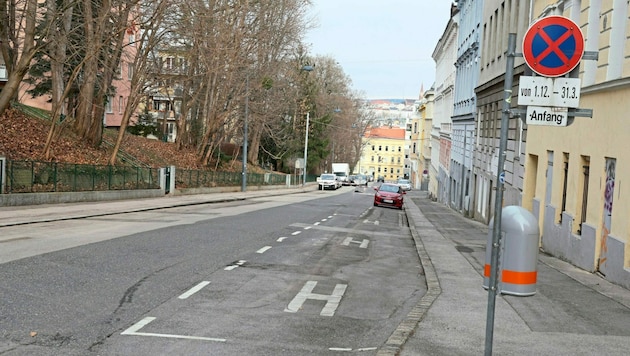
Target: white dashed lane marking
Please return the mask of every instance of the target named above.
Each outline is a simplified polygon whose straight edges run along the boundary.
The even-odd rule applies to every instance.
[[[229,271],[239,267],[239,266],[243,265],[246,261],[244,260],[240,260],[235,264],[227,267],[223,269]]]
[[[210,284],[210,282],[208,281],[205,281],[201,282],[194,287],[189,290],[178,297],[180,299],[186,299],[202,289],[206,286]]]

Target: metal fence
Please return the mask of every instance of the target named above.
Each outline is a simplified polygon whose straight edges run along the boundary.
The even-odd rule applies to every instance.
[[[121,190],[160,189],[160,169],[144,167],[73,164],[64,163],[33,161],[19,161],[7,160],[0,156],[4,160],[0,162],[0,177],[5,176],[0,181],[4,181],[2,193],[76,192]],[[235,186],[241,185],[242,172],[222,172],[198,170],[175,169],[175,185],[178,189]],[[288,183],[286,174],[272,173],[247,173],[247,184],[254,186],[288,185],[298,185],[302,183],[299,176],[291,176]]]
[[[213,187],[234,186],[242,185],[242,172],[221,172],[197,170],[176,169],[175,174],[175,185],[178,189],[189,188]],[[287,185],[286,174],[270,173],[247,173],[247,178],[246,183],[249,185],[261,186],[268,185]]]
[[[5,177],[6,181],[5,188],[5,193],[68,192],[123,190],[146,189],[160,189],[159,170],[154,168],[122,166],[71,164],[65,163],[30,161],[17,161],[7,160]]]

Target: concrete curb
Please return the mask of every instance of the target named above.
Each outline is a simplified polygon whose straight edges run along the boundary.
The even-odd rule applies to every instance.
[[[405,212],[407,216],[412,236],[423,268],[427,286],[427,292],[399,325],[386,342],[377,352],[377,356],[394,356],[399,355],[408,338],[412,336],[419,322],[422,320],[433,303],[442,292],[437,274],[430,258],[425,248],[422,240],[415,226],[420,226],[435,230],[435,226],[426,219],[422,214],[419,209],[411,199],[405,200]]]

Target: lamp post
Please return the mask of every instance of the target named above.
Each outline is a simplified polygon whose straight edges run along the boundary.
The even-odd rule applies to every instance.
[[[303,175],[303,179],[302,186],[305,187],[307,172],[307,162],[308,140],[309,126],[310,114],[310,110],[307,110],[306,119],[306,130],[305,137],[304,154]],[[311,72],[312,71],[314,66],[308,65],[304,65],[301,69],[307,72]]]
[[[303,175],[303,186],[305,186],[306,180],[307,170],[306,172],[307,164],[307,158],[308,142],[309,126],[310,114],[311,113],[307,112],[306,117],[306,132],[305,136],[304,157],[304,165],[303,170],[304,168]]]
[[[247,187],[247,165],[248,133],[248,109],[249,87],[249,72],[246,77],[246,88],[245,103],[244,126],[243,151],[242,154],[242,178],[241,191],[246,193]]]

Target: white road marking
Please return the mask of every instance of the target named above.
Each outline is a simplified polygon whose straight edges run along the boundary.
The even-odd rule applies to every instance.
[[[345,284],[337,284],[334,289],[332,295],[328,295],[313,293],[311,292],[317,284],[317,281],[307,281],[300,292],[297,294],[284,311],[287,312],[296,313],[307,299],[322,300],[327,301],[320,314],[322,316],[333,316],[347,287]]]
[[[330,351],[345,352],[359,352],[372,351],[377,350],[377,347],[369,347],[354,349],[350,348],[330,347],[329,349]]]
[[[304,230],[308,230],[312,228],[311,226],[308,226],[304,228]]]
[[[318,225],[321,223],[319,222],[315,222],[314,225]]]
[[[224,270],[230,271],[238,267],[243,265],[246,261],[244,260],[239,260],[236,264],[228,266],[229,267],[224,268]]]
[[[347,246],[351,243],[359,244],[360,246],[358,247],[363,248],[367,248],[369,241],[370,240],[364,239],[361,241],[357,241],[355,240],[351,237],[347,237],[342,244],[342,245]]]
[[[278,242],[282,242],[288,237],[281,237],[276,240]]]
[[[272,246],[266,246],[262,248],[257,251],[257,253],[261,254],[272,248]]]
[[[301,231],[296,231],[292,233],[293,236],[297,235],[301,233]]]
[[[154,317],[146,317],[140,321],[132,326],[121,333],[121,335],[149,336],[150,337],[172,338],[181,339],[197,340],[210,341],[221,342],[225,342],[228,340],[221,338],[214,338],[194,336],[179,335],[169,334],[163,334],[151,333],[137,332],[142,328],[157,318]]]
[[[323,222],[328,221],[326,220],[328,219],[324,218],[320,220]]]
[[[202,289],[206,286],[210,284],[210,281],[205,281],[201,282],[194,287],[190,289],[189,290],[178,297],[180,299],[186,299]]]
[[[328,216],[328,220],[329,219],[333,218],[333,216]]]

